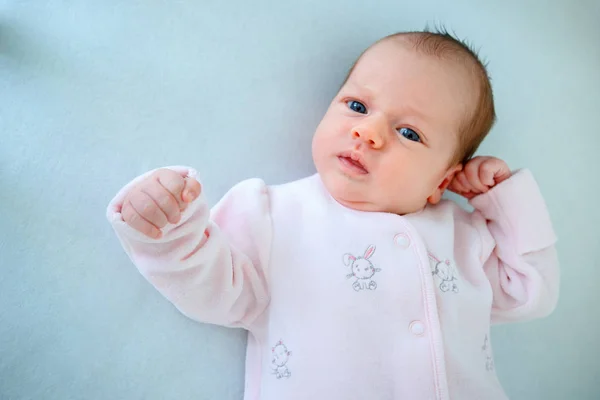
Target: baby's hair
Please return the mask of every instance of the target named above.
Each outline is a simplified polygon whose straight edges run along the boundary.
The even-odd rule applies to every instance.
[[[459,145],[451,161],[452,165],[459,163],[465,164],[474,154],[495,123],[496,118],[491,81],[484,62],[480,58],[477,53],[466,41],[458,39],[455,35],[450,34],[443,26],[432,30],[426,27],[423,31],[413,31],[401,32],[389,35],[377,41],[363,52],[354,63],[347,74],[344,84],[348,79],[357,63],[365,52],[378,43],[389,40],[399,39],[410,45],[417,51],[423,54],[461,63],[469,69],[477,83],[479,91],[475,107],[465,118],[459,129]]]

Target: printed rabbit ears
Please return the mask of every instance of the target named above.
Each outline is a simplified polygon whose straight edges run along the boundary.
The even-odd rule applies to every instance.
[[[369,245],[364,254],[363,257],[357,257],[359,258],[369,259],[374,253],[376,249],[376,245]],[[353,255],[349,253],[345,253],[347,254],[344,254],[344,263],[345,265],[349,265],[353,263],[358,258]]]
[[[364,258],[367,259],[368,259],[372,256],[375,251],[375,245],[370,245],[367,249],[364,254]]]

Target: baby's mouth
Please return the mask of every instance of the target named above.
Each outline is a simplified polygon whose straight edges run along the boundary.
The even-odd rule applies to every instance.
[[[338,159],[344,168],[356,174],[365,175],[363,174],[368,174],[368,171],[362,163],[359,156],[352,154],[343,153],[338,156]]]

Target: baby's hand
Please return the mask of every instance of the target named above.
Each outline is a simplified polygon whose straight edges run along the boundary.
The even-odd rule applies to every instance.
[[[122,218],[128,225],[149,237],[157,239],[162,236],[162,230],[168,223],[177,224],[180,220],[182,211],[194,200],[200,195],[201,187],[199,182],[193,178],[183,176],[179,173],[168,169],[160,169],[137,184],[125,197],[121,211]]]
[[[470,199],[482,193],[486,193],[490,189],[496,185],[507,179],[511,176],[511,172],[507,164],[502,160],[492,157],[475,157],[468,162],[462,171],[456,174],[453,180],[449,186],[449,190]]]

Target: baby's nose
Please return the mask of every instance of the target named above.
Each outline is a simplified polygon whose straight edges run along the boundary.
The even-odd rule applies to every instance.
[[[376,148],[381,148],[383,143],[382,137],[375,132],[371,130],[361,129],[354,129],[351,136],[355,139],[359,139],[361,140],[371,147]]]
[[[364,143],[373,148],[377,149],[381,148],[384,144],[384,128],[383,124],[378,121],[374,117],[369,120],[362,123],[354,127],[351,132],[352,138],[363,141]]]

